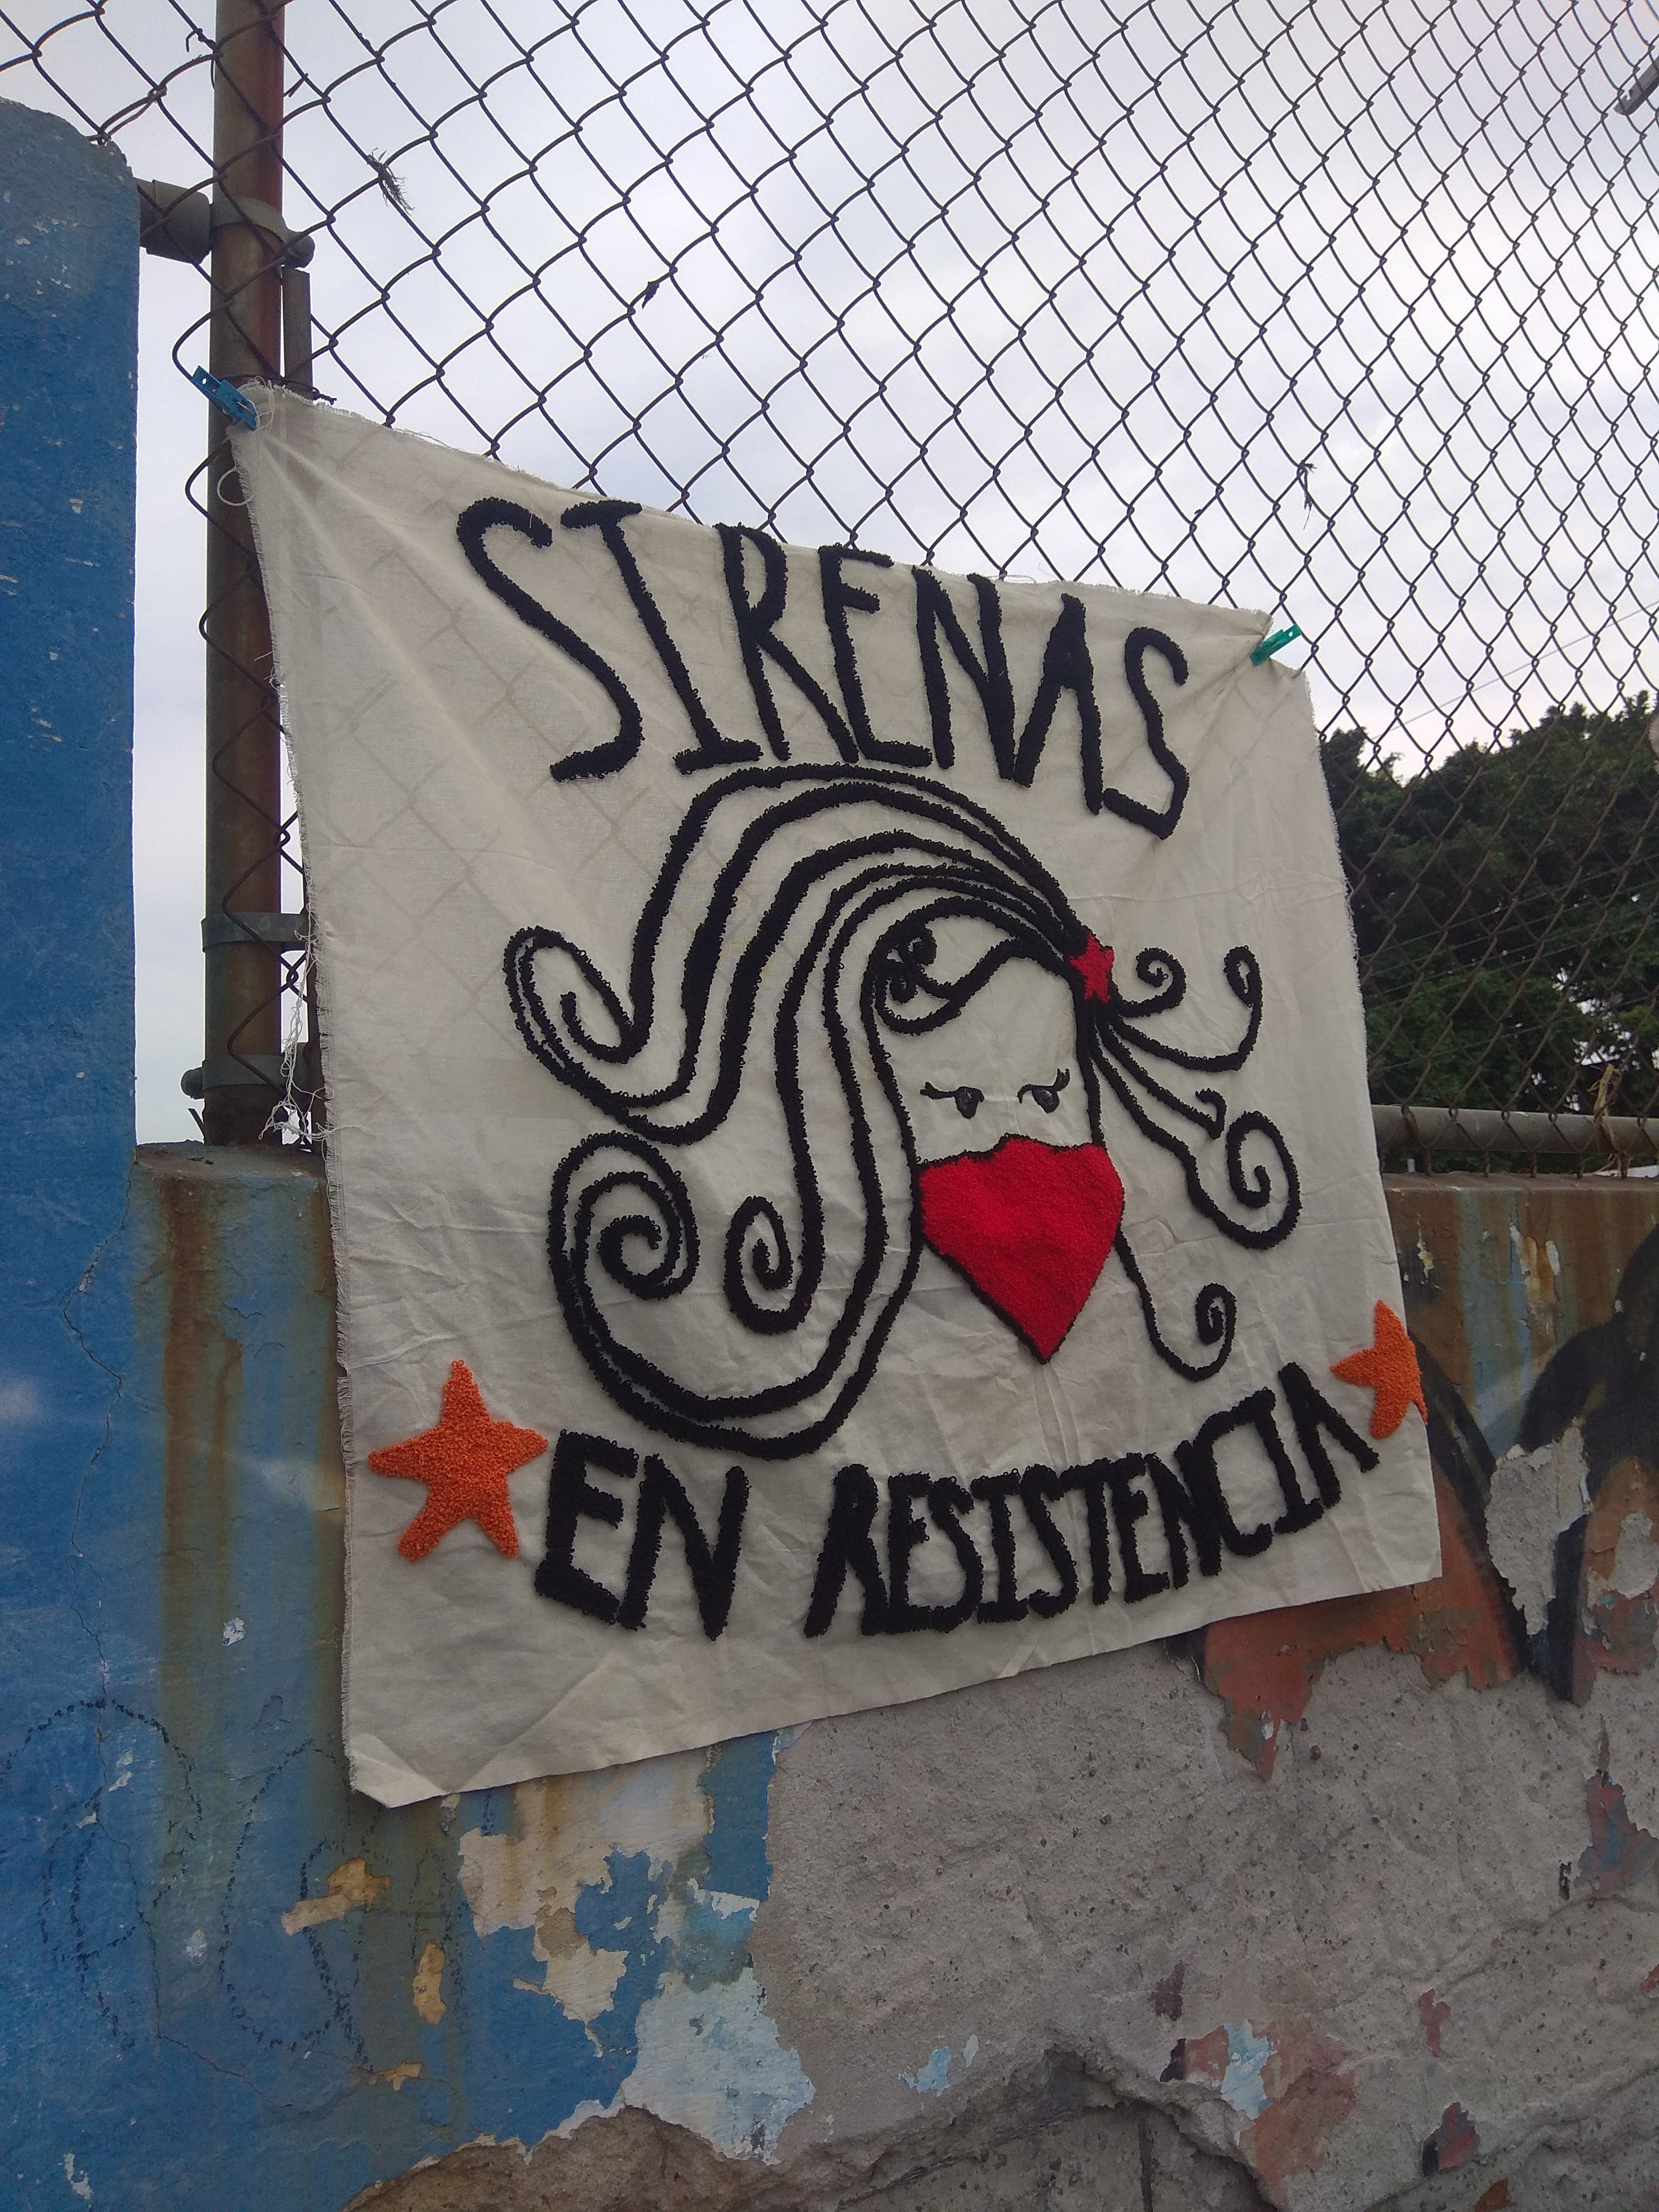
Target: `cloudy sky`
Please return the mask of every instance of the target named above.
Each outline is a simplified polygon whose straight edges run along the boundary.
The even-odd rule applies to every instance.
[[[313,295],[331,344],[316,380],[337,402],[575,485],[916,559],[1221,598],[1299,621],[1321,723],[1362,722],[1406,766],[1449,739],[1501,732],[1559,698],[1607,702],[1659,677],[1649,632],[1656,595],[1654,106],[1622,118],[1613,103],[1659,38],[1659,16],[1606,0],[291,0],[288,216],[317,228]],[[180,375],[204,357],[204,279],[192,269],[146,258],[142,289],[137,865],[142,1136],[191,1134],[177,1076],[200,1055],[201,537],[181,488],[203,447],[202,404]],[[0,94],[106,122],[137,173],[204,182],[210,128],[206,0],[0,0]]]

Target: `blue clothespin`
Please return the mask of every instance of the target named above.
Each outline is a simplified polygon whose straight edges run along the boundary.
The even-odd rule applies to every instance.
[[[1266,637],[1252,652],[1250,659],[1253,665],[1260,665],[1286,646],[1304,635],[1298,625],[1292,624]]]
[[[256,409],[234,384],[210,372],[206,368],[198,366],[192,373],[191,380],[225,416],[242,427],[253,429],[258,427],[259,418]]]

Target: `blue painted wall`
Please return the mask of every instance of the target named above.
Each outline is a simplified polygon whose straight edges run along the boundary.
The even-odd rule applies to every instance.
[[[85,1463],[102,1431],[112,1385],[80,1340],[68,1304],[86,1267],[120,1222],[132,1137],[132,952],[130,848],[137,225],[132,184],[118,155],[89,148],[65,125],[9,103],[0,106],[0,1437],[6,1524],[0,1556],[0,1656],[43,1680],[73,1680],[87,1652],[87,1632],[71,1609],[40,1607],[29,1577],[36,1542],[70,1556],[78,1487],[63,1471]]]
[[[333,1288],[321,1177],[302,1158],[175,1146],[137,1154],[122,1225],[69,1304],[85,1360],[109,1387],[106,1432],[76,1443],[61,1427],[13,1438],[11,1656],[0,1735],[0,2027],[7,2077],[0,2203],[67,2205],[66,2181],[133,2212],[335,2212],[365,2185],[485,2134],[532,2143],[577,2112],[644,2098],[693,2122],[710,2112],[733,2152],[765,2152],[810,2090],[762,2013],[747,1940],[769,1879],[764,1837],[775,1744],[765,1737],[634,1770],[386,1812],[347,1790],[338,1722],[343,1487],[334,1426]],[[549,1990],[535,1919],[556,1890],[606,1987],[586,2023]],[[416,1980],[433,1946],[438,1962],[423,2017]],[[64,1503],[43,1517],[27,1502],[44,1490]]]

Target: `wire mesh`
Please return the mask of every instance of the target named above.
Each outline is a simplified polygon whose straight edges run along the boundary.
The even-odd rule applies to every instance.
[[[1659,792],[1645,683],[1656,597],[1654,105],[1618,106],[1649,62],[1649,32],[1611,0],[1154,1],[1112,11],[1089,0],[309,0],[286,15],[285,216],[314,234],[315,386],[337,403],[611,495],[959,568],[1094,580],[1281,611],[1303,626],[1355,910],[1376,1098],[1467,1107],[1645,1113],[1659,1103]],[[108,0],[70,10],[0,0],[9,89],[119,143],[138,172],[209,185],[214,24],[208,0]]]

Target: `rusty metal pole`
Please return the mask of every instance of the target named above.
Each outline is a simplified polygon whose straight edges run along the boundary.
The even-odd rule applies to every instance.
[[[280,739],[269,618],[247,514],[234,478],[227,419],[210,407],[207,492],[205,1043],[202,1082],[204,1130],[209,1143],[253,1143],[261,1137],[278,1095],[282,1035],[281,963],[258,924],[281,907]],[[284,239],[251,217],[281,212],[284,0],[217,0],[214,136],[215,202],[209,365],[215,374],[234,380],[279,377]]]

